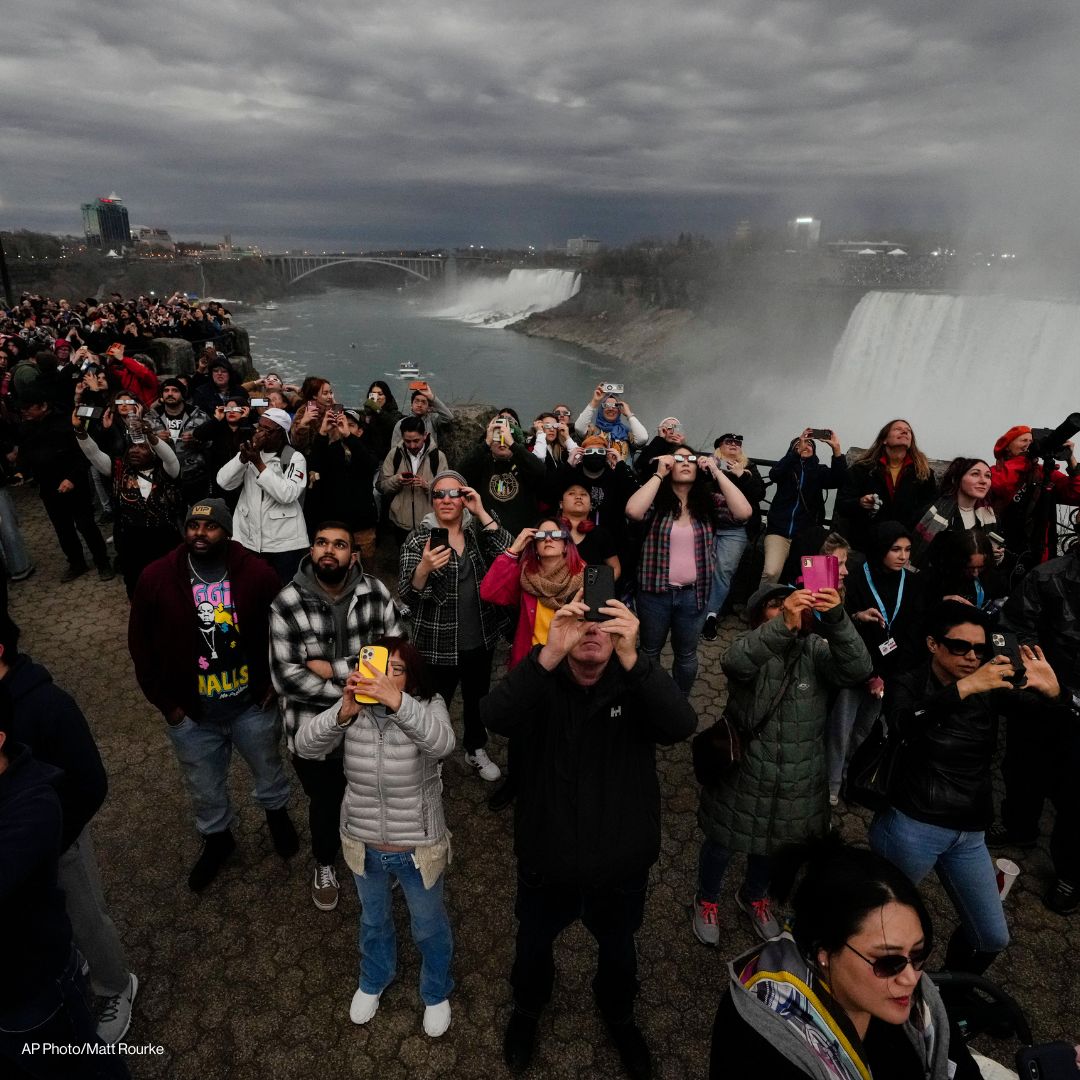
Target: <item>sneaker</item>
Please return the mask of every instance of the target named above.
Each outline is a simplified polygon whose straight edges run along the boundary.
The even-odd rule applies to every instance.
[[[69,583],[80,577],[88,571],[88,567],[84,564],[80,565],[69,565],[62,575],[60,581],[62,583]]]
[[[97,1032],[102,1041],[110,1045],[116,1044],[122,1040],[130,1027],[133,1002],[138,990],[138,980],[134,973],[129,973],[129,985],[123,992],[107,997],[98,1019]]]
[[[704,622],[701,634],[702,639],[708,641],[714,641],[717,637],[717,627],[718,619],[715,614],[709,614]]]
[[[615,1046],[626,1073],[633,1080],[649,1080],[652,1076],[652,1060],[648,1046],[634,1019],[622,1023],[606,1025],[608,1032]]]
[[[538,1022],[537,1018],[529,1016],[515,1008],[508,1023],[504,1036],[503,1046],[504,1060],[510,1073],[516,1077],[526,1071],[532,1059],[535,1050]]]
[[[371,1020],[378,1010],[381,994],[369,994],[358,988],[353,997],[350,1006],[350,1018],[353,1023],[359,1025],[365,1024]]]
[[[334,910],[339,903],[339,887],[334,866],[330,865],[317,865],[312,886],[312,899],[314,904],[319,910],[326,911]]]
[[[839,802],[839,793],[830,791],[829,798],[829,803],[830,807],[834,808],[838,806]]]
[[[717,902],[696,898],[693,905],[692,924],[693,931],[698,940],[707,945],[718,946],[719,942],[718,907]]]
[[[222,867],[235,849],[235,841],[229,828],[221,832],[209,834],[203,837],[203,849],[189,875],[188,884],[192,891],[199,892],[206,888],[216,877]]]
[[[491,761],[484,749],[480,748],[474,752],[465,752],[465,760],[468,765],[475,769],[482,779],[489,782],[493,782],[499,779],[501,775],[501,771],[497,764]]]
[[[771,901],[767,896],[755,901],[748,900],[741,889],[736,892],[735,900],[738,906],[749,917],[752,927],[759,938],[765,942],[779,937],[782,931],[778,921],[771,911]]]
[[[15,583],[24,581],[31,577],[36,572],[36,566],[31,565],[26,569],[17,574],[12,574],[10,577],[11,582]]]
[[[438,1004],[426,1006],[423,1019],[423,1029],[426,1035],[432,1038],[437,1038],[443,1035],[450,1026],[451,1018],[451,1009],[448,1000],[444,1000]]]
[[[1076,911],[1080,905],[1080,888],[1062,879],[1058,878],[1052,888],[1044,897],[1044,904],[1051,910],[1061,915],[1068,915]]]
[[[1016,848],[1022,850],[1030,850],[1038,844],[1038,835],[1023,837],[1018,835],[1001,823],[995,823],[985,832],[985,840],[988,847],[998,847],[1003,846]]]
[[[275,850],[285,860],[299,851],[299,839],[285,806],[277,809],[266,811],[266,817]]]

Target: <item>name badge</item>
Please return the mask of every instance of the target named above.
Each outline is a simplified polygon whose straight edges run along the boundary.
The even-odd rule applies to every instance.
[[[878,646],[880,653],[884,656],[886,656],[898,648],[896,641],[890,637]]]

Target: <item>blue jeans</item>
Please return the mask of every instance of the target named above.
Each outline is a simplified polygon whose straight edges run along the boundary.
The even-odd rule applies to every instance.
[[[722,883],[733,853],[722,844],[706,839],[702,844],[699,855],[698,899],[714,902],[718,901]],[[771,873],[771,861],[769,855],[748,854],[745,877],[741,890],[749,901],[759,900],[767,896]]]
[[[253,704],[236,718],[225,722],[204,721],[197,723],[187,716],[177,726],[165,725],[183,772],[185,783],[192,801],[198,832],[204,836],[226,830],[234,818],[228,794],[228,772],[234,745],[249,767],[254,780],[253,797],[266,810],[280,809],[287,804],[290,790],[280,751],[281,726],[276,703],[265,709]]]
[[[30,569],[31,563],[20,528],[18,518],[10,492],[6,487],[0,487],[0,543],[9,574],[14,577],[19,577]]]
[[[362,908],[359,939],[360,963],[359,988],[368,994],[379,995],[392,981],[396,973],[396,938],[392,909],[392,877],[399,881],[410,915],[412,937],[421,955],[420,995],[425,1005],[435,1005],[447,999],[454,986],[450,971],[453,949],[452,933],[443,900],[443,874],[430,889],[425,889],[411,852],[394,853],[378,851],[368,846],[365,850],[365,874],[353,876]]]
[[[1009,943],[1009,934],[997,886],[995,869],[982,831],[959,831],[916,821],[894,808],[876,814],[868,834],[871,848],[894,864],[916,885],[934,869],[957,909],[965,935],[972,948],[987,953],[998,953]]]
[[[673,659],[672,677],[684,696],[689,696],[698,671],[698,643],[706,615],[706,608],[697,608],[696,589],[692,587],[656,593],[639,590],[637,597],[637,611],[640,621],[640,650],[657,662],[670,631],[672,641]]]
[[[706,613],[719,615],[729,593],[732,580],[740,563],[744,551],[748,543],[745,525],[716,530],[714,537],[714,575],[706,606]]]
[[[849,759],[857,748],[864,742],[881,712],[882,700],[860,687],[847,687],[839,691],[827,721],[826,742],[829,789],[831,795],[839,795],[847,770]]]

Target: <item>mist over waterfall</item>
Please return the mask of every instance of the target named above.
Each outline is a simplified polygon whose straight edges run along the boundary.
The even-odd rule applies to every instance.
[[[452,319],[484,327],[501,329],[534,313],[550,309],[575,295],[580,287],[580,273],[556,269],[514,269],[504,278],[473,279],[462,284],[444,307],[428,312],[432,317]]]
[[[1080,304],[989,296],[932,295],[902,292],[870,292],[862,298],[851,315],[836,349],[826,382],[824,400],[844,404],[844,428],[853,435],[875,431],[892,417],[903,417],[913,423],[920,446],[933,456],[988,455],[996,438],[1015,423],[1054,427],[1068,412],[1080,410]]]

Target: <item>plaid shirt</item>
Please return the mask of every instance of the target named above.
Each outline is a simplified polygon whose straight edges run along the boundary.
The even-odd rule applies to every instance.
[[[670,585],[670,534],[675,518],[669,513],[660,518],[651,510],[652,518],[642,546],[638,572],[639,587],[646,592],[666,592]],[[702,522],[691,516],[691,522],[694,533],[694,546],[696,573],[695,580],[695,595],[699,611],[705,607],[712,582],[714,566],[714,551],[713,546],[714,530],[711,522]]]
[[[457,634],[458,577],[458,554],[452,550],[450,561],[443,570],[434,572],[421,591],[413,587],[412,578],[430,533],[430,525],[425,521],[407,537],[400,550],[399,573],[399,596],[409,608],[413,642],[428,662],[441,665],[456,665],[458,661]],[[497,555],[506,550],[512,542],[511,534],[501,525],[495,530],[481,530],[471,515],[464,526],[465,544],[464,555],[472,561],[477,588]],[[496,642],[502,619],[498,608],[484,601],[479,601],[481,622],[485,646],[491,649]]]
[[[335,642],[335,624],[330,601],[318,592],[300,587],[294,580],[277,595],[270,609],[271,651],[271,675],[279,700],[289,751],[294,752],[294,735],[303,717],[316,715],[340,701],[344,682],[357,665],[359,648],[387,635],[404,636],[405,630],[397,606],[384,584],[374,577],[362,575],[353,588],[347,615],[348,637],[345,642]],[[334,675],[326,681],[306,667],[306,661],[320,658],[330,662]]]

